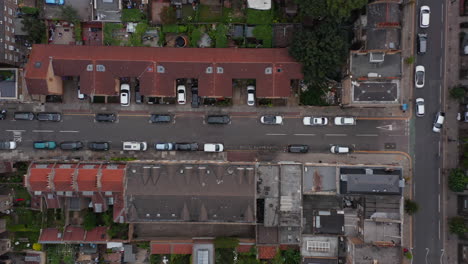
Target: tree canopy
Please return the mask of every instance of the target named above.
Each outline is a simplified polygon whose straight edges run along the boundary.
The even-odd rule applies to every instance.
[[[31,43],[36,43],[34,44],[41,43],[46,37],[46,27],[43,21],[39,19],[35,16],[24,16],[23,20],[22,21],[23,26],[22,29],[23,31],[27,32],[26,39]]]
[[[466,226],[464,218],[462,217],[456,216],[458,217],[454,217],[449,220],[449,228],[450,232],[455,234],[462,235],[468,232],[468,227]]]
[[[449,187],[452,191],[457,192],[462,192],[465,190],[466,186],[468,183],[468,178],[465,174],[463,170],[459,169],[453,169],[450,173],[448,181]]]
[[[321,20],[326,18],[338,21],[343,21],[350,17],[353,10],[359,9],[363,7],[367,4],[368,0],[296,0],[302,15],[310,17],[317,20]]]

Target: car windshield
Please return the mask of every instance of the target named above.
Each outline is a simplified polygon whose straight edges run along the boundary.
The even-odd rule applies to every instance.
[[[424,75],[424,72],[420,71],[416,72],[416,79],[418,84],[422,84]]]
[[[276,118],[273,116],[265,116],[264,119],[265,122],[275,122]]]

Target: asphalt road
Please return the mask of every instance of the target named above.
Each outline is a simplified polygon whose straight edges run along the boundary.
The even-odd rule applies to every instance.
[[[119,115],[117,123],[95,123],[93,115],[64,115],[62,122],[17,121],[9,120],[1,120],[0,140],[17,140],[19,150],[32,149],[32,141],[45,140],[57,141],[78,140],[85,142],[96,141],[110,141],[113,149],[121,149],[121,141],[145,141],[149,143],[164,142],[178,142],[221,143],[225,144],[227,150],[252,149],[261,146],[267,146],[273,149],[281,150],[289,144],[308,144],[312,152],[327,152],[334,143],[349,146],[356,150],[394,150],[407,151],[409,127],[407,120],[391,119],[357,119],[357,126],[338,126],[331,124],[321,127],[303,126],[301,117],[285,117],[282,125],[261,125],[258,116],[233,116],[231,124],[225,125],[212,125],[204,123],[204,116],[196,115],[184,115],[176,116],[171,124],[150,124],[147,115]]]
[[[441,134],[432,132],[432,126],[436,113],[442,109],[441,102],[444,76],[445,22],[445,1],[435,0],[418,1],[416,12],[417,21],[416,26],[416,33],[428,33],[428,48],[426,54],[417,56],[415,65],[424,65],[426,74],[425,85],[422,89],[415,89],[414,98],[421,97],[425,99],[426,115],[422,118],[415,118],[415,143],[414,150],[415,157],[414,184],[414,197],[420,208],[414,219],[414,263],[441,263],[443,243],[442,217],[440,212],[441,196],[441,157],[440,152]],[[419,10],[422,5],[428,5],[431,11],[429,28],[422,30],[419,26]],[[446,118],[455,118],[448,115]]]

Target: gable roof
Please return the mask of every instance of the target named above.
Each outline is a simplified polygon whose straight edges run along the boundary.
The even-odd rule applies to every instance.
[[[116,94],[115,83],[120,77],[135,77],[140,79],[141,94],[148,96],[175,96],[175,81],[179,78],[199,78],[199,96],[222,97],[232,97],[232,79],[257,79],[257,96],[262,97],[286,97],[290,95],[290,80],[295,79],[302,79],[301,65],[290,57],[287,49],[249,49],[227,48],[220,49],[214,48],[207,49],[189,48],[160,48],[138,47],[51,45],[34,45],[26,69],[25,76],[30,94],[47,94],[46,80],[48,66],[52,64],[55,76],[80,76],[81,87],[84,93],[110,95]]]

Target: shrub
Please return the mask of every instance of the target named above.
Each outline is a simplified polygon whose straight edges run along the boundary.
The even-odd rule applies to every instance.
[[[449,187],[452,191],[457,192],[462,192],[465,190],[466,186],[468,183],[468,178],[465,174],[463,170],[459,169],[452,169],[450,173],[448,181]]]
[[[32,249],[33,247],[33,250],[37,251],[41,251],[42,249],[42,245],[38,243],[34,243]]]
[[[419,205],[415,202],[409,199],[405,199],[405,202],[404,207],[405,211],[408,215],[412,215],[416,213],[418,211],[419,207]]]
[[[31,7],[23,6],[25,7],[21,7],[21,12],[25,14],[32,15],[37,15],[39,13],[39,9]]]
[[[88,210],[85,216],[84,215],[83,225],[84,229],[88,231],[94,229],[97,225],[97,217],[95,213],[89,210]]]
[[[228,45],[227,37],[226,35],[228,31],[228,28],[223,24],[218,24],[216,28],[215,36],[216,44],[215,43],[216,48],[226,48]]]
[[[410,56],[410,57],[405,58],[404,63],[405,61],[405,64],[409,65],[413,64],[415,60],[414,56]]]
[[[175,24],[169,25],[163,25],[162,30],[162,32],[167,33],[178,33],[179,31],[179,26]]]
[[[201,38],[203,34],[203,33],[199,28],[198,30],[197,28],[193,30],[190,35],[190,43],[192,47],[197,47],[198,43],[198,42]]]
[[[468,229],[465,223],[465,221],[463,217],[456,216],[456,217],[451,218],[449,221],[449,228],[450,232],[455,234],[462,235],[468,232]]]
[[[450,96],[454,99],[462,100],[465,96],[466,91],[465,91],[464,87],[460,86],[456,86],[450,89]]]
[[[183,33],[187,32],[187,26],[183,25],[179,25],[178,27],[178,31],[179,33]]]

